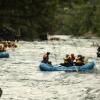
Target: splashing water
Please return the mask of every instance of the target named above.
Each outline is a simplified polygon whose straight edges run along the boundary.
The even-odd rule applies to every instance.
[[[63,38],[67,40],[65,41],[51,41],[37,42],[39,41],[30,42],[20,41],[19,44],[22,45],[18,48],[14,49],[9,49],[6,51],[10,53],[10,58],[8,58],[0,59],[0,87],[1,87],[3,91],[3,96],[2,94],[1,100],[73,100],[74,97],[74,100],[100,100],[100,58],[96,58],[96,53],[97,47],[91,47],[92,40],[90,39],[81,39],[73,38],[72,42],[72,38],[63,36],[65,37]],[[40,71],[38,65],[39,65],[43,55],[43,54],[48,51],[52,52],[51,53],[50,58],[50,62],[51,60],[53,64],[58,64],[62,62],[63,62],[63,58],[65,54],[69,54],[74,53],[75,55],[80,54],[82,54],[87,57],[92,57],[94,60],[96,64],[96,69],[91,72],[81,73],[73,72],[75,73],[57,72],[44,72]],[[94,39],[93,41],[100,43],[100,41]]]

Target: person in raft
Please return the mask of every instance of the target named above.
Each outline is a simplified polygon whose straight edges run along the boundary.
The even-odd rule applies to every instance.
[[[70,56],[71,61],[74,63],[75,61],[75,55],[72,53]]]
[[[84,65],[84,59],[86,58],[81,55],[78,55],[76,59],[75,65],[77,66],[81,66]]]
[[[71,59],[69,54],[65,54],[67,55],[63,58],[64,62],[65,63],[61,63],[60,65],[68,67],[71,66],[73,66],[73,61]]]
[[[100,57],[100,46],[98,46],[97,51],[97,57]]]
[[[49,58],[50,52],[46,52],[43,56],[42,64],[43,63],[47,63],[51,65],[52,64],[50,60],[49,62]]]
[[[5,48],[3,44],[0,44],[0,52],[6,51]]]

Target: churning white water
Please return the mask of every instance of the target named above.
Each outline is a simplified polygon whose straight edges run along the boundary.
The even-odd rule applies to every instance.
[[[51,41],[37,42],[39,41],[29,42],[21,41],[18,43],[19,47],[15,49],[9,49],[6,51],[10,53],[10,58],[6,58],[0,59],[0,86],[3,90],[3,94],[0,100],[100,100],[100,58],[96,58],[97,47],[91,45],[94,43],[100,43],[100,39],[88,39],[65,37],[64,35],[65,40],[63,41]],[[42,59],[43,54],[48,51],[52,52],[51,53],[50,58],[50,62],[51,60],[53,64],[58,64],[62,62],[63,62],[63,57],[67,54],[74,53],[75,55],[79,54],[83,54],[87,57],[93,57],[96,65],[95,70],[88,72],[83,73],[75,72],[70,73],[62,71],[60,72],[41,72],[38,66],[40,63]]]

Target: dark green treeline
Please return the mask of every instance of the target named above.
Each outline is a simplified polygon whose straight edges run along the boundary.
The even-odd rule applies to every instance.
[[[57,22],[59,22],[58,27],[59,30],[58,31],[59,33],[70,34],[77,36],[82,35],[89,35],[100,36],[100,12],[99,14],[100,10],[100,0],[60,0],[60,4],[61,3],[59,11],[62,12],[57,16],[56,16],[58,20]]]
[[[99,3],[100,5],[100,0],[0,0],[0,38],[2,39],[6,39],[10,40],[18,38],[25,40],[29,40],[40,39],[44,40],[45,39],[47,34],[66,34],[79,35],[90,34],[100,36],[99,34],[100,30],[100,8]]]

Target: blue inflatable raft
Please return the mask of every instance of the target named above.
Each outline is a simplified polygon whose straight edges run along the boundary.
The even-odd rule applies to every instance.
[[[88,60],[88,63],[84,65],[80,66],[71,66],[67,67],[59,65],[50,65],[45,63],[41,63],[39,66],[40,70],[43,71],[61,71],[72,72],[81,71],[79,72],[86,71],[90,70],[94,68],[95,64],[93,60]]]
[[[4,51],[5,52],[0,52],[0,58],[9,58],[9,54],[8,53]]]

